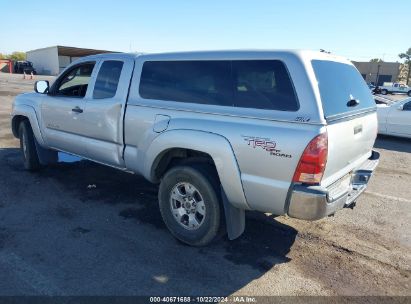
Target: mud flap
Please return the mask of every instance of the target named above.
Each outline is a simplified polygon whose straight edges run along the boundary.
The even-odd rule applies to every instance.
[[[226,227],[229,240],[233,240],[241,236],[245,229],[245,210],[234,207],[228,200],[224,191],[221,186],[221,193],[224,207],[226,223]]]
[[[34,137],[35,145],[36,149],[39,160],[41,165],[45,166],[45,165],[57,163],[58,159],[58,154],[57,152],[52,150],[46,149],[40,146],[40,145]]]

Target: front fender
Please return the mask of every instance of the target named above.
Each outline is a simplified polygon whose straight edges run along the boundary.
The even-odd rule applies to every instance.
[[[20,117],[26,117],[29,121],[36,139],[39,144],[44,147],[45,143],[39,125],[36,113],[33,107],[29,106],[30,105],[16,104],[18,105],[14,105],[13,111],[11,115],[12,116],[11,121],[11,126],[14,137],[18,137],[18,126],[17,122],[22,118]]]
[[[240,209],[250,209],[247,203],[242,185],[240,171],[232,148],[228,140],[224,137],[220,135],[201,131],[187,130],[171,130],[163,133],[154,139],[151,144],[142,156],[144,159],[140,159],[144,165],[143,170],[143,174],[149,181],[156,181],[155,172],[155,165],[157,157],[170,149],[176,148],[189,149],[209,154],[214,161],[221,184],[229,202],[234,206]]]

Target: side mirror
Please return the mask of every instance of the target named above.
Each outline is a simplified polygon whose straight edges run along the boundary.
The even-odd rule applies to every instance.
[[[36,81],[34,87],[35,92],[37,93],[44,94],[48,93],[49,89],[49,81],[45,80],[40,80],[42,81]]]
[[[399,105],[397,108],[397,110],[402,111],[404,109],[404,105],[402,104],[403,105]]]

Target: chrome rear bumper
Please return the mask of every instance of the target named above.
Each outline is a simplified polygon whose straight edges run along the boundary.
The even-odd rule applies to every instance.
[[[354,203],[361,193],[365,190],[374,170],[377,166],[379,161],[380,155],[377,151],[372,151],[371,157],[357,168],[350,176],[345,177],[350,179],[342,192],[336,192],[334,188],[338,188],[333,185],[327,188],[324,188],[320,186],[307,186],[296,184],[292,186],[289,197],[288,209],[287,214],[291,217],[306,220],[317,220],[333,214],[340,209],[347,207]],[[337,182],[343,183],[344,177],[343,179]]]

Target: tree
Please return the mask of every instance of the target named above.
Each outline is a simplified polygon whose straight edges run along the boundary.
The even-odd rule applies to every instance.
[[[408,67],[408,70],[406,80],[407,86],[409,83],[409,79],[411,75],[411,47],[404,53],[402,53],[398,55],[401,59],[404,59],[404,65],[405,63]]]
[[[378,58],[374,58],[370,60],[370,62],[375,63],[381,63],[384,61],[382,59]]]
[[[4,59],[5,57],[1,52],[0,55],[0,59]]]
[[[9,60],[10,59],[18,61],[22,60],[26,60],[26,53],[24,52],[18,52],[16,51],[11,54],[6,56]]]

